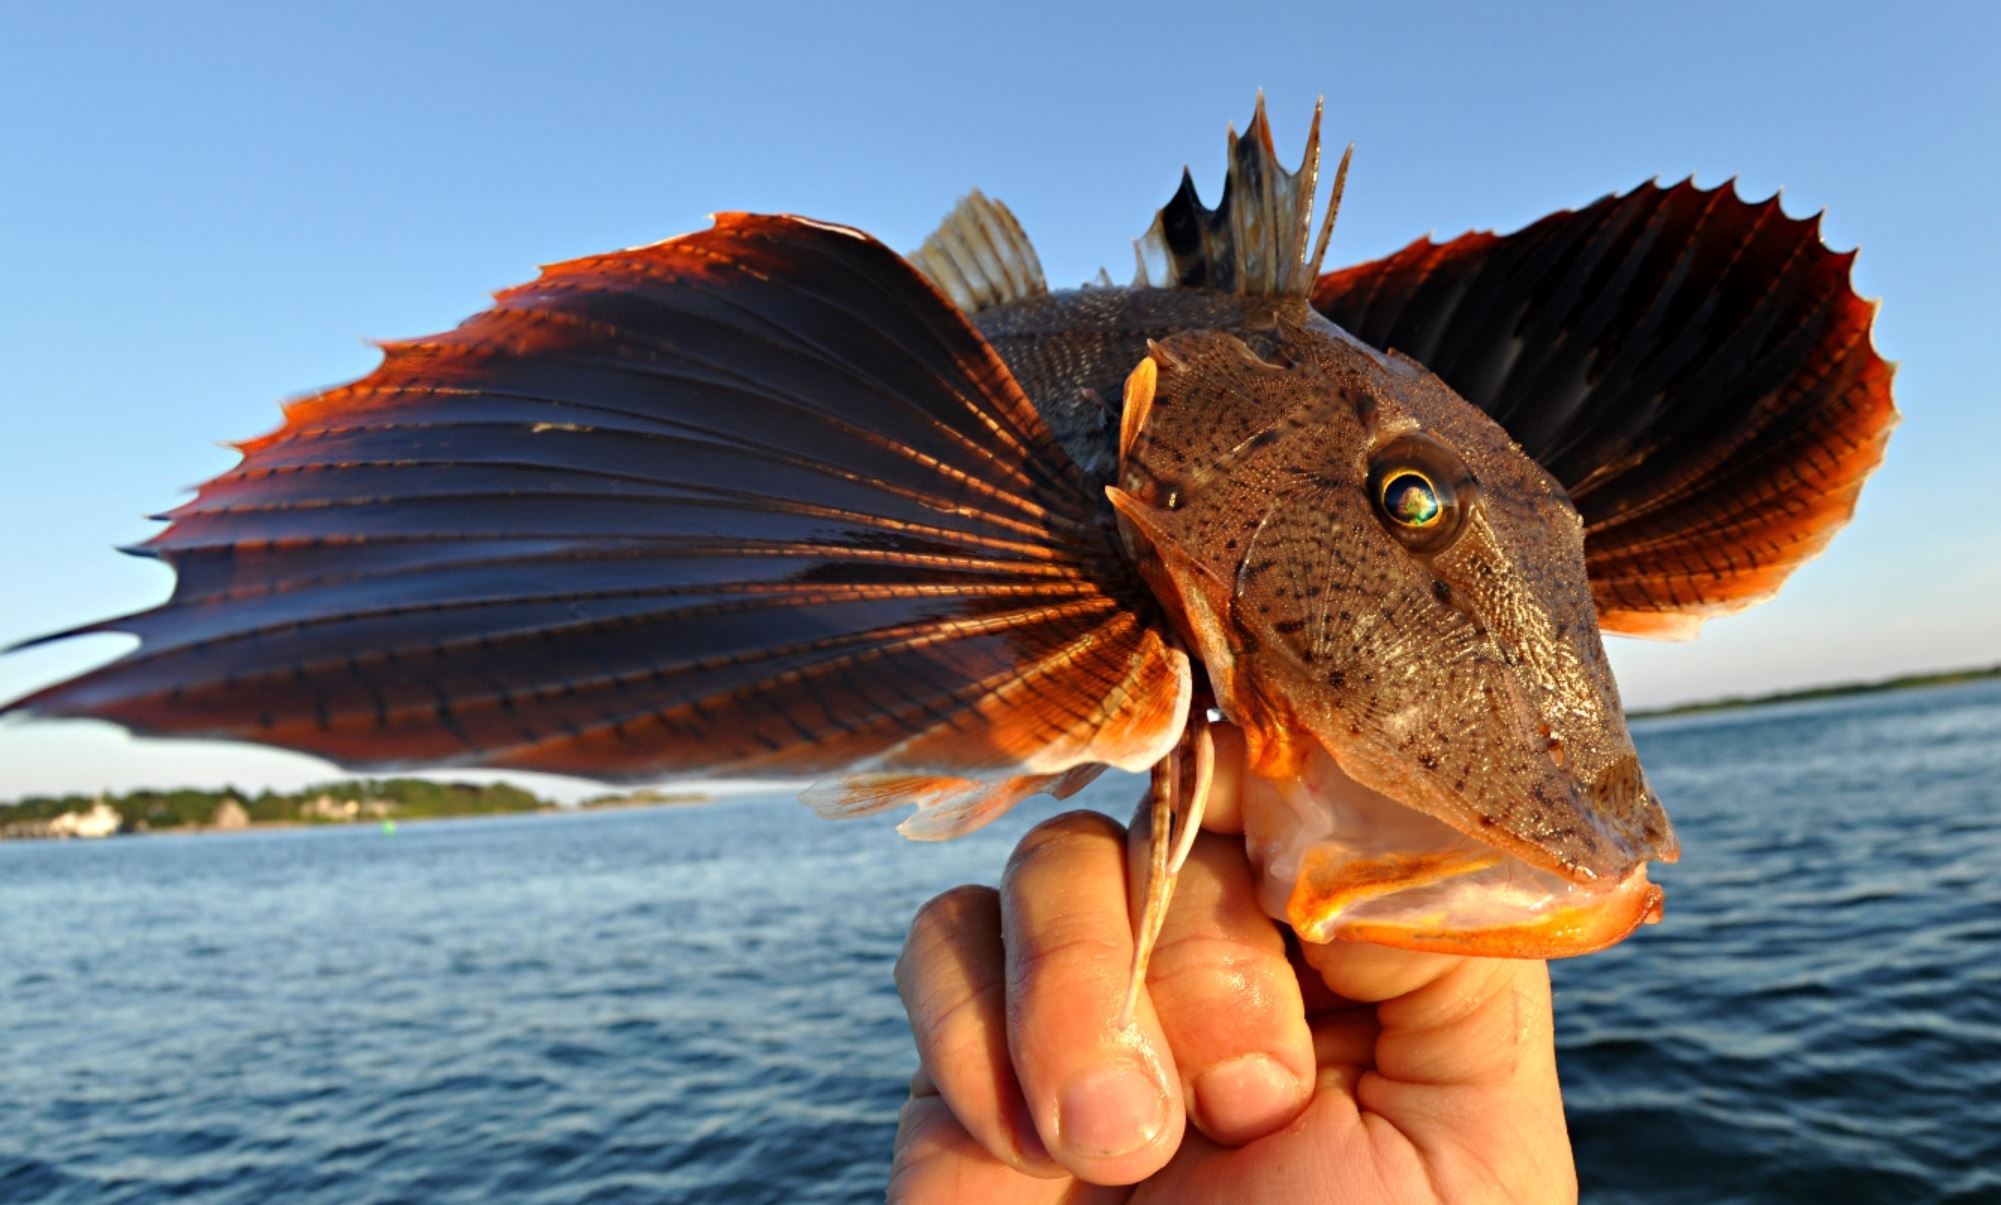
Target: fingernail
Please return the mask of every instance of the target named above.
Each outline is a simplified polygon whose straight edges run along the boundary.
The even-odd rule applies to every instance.
[[[1276,1060],[1264,1054],[1246,1054],[1219,1064],[1200,1074],[1193,1083],[1195,1108],[1205,1130],[1223,1140],[1248,1140],[1272,1132],[1292,1118],[1304,1093],[1301,1079]]]
[[[1123,1155],[1144,1147],[1159,1135],[1166,1122],[1168,1103],[1162,1089],[1139,1068],[1127,1065],[1090,1072],[1071,1080],[1060,1095],[1057,1132],[1074,1153],[1090,1157],[1107,1158]]]

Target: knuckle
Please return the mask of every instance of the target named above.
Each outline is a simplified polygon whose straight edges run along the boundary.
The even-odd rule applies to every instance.
[[[1124,971],[1132,956],[1130,941],[1122,934],[1114,936],[1095,926],[1075,923],[1052,925],[1020,948],[1010,960],[1009,981],[1015,989],[1025,993],[1032,992],[1038,984],[1053,981],[1069,981],[1080,976]]]
[[[916,911],[895,964],[894,977],[899,989],[907,994],[916,979],[922,976],[926,966],[939,952],[963,944],[983,928],[997,934],[999,930],[999,895],[993,888],[969,883],[949,889],[931,898]]]
[[[964,1056],[983,1044],[984,1038],[998,1021],[1002,1009],[994,997],[1001,987],[1000,982],[973,983],[949,1000],[929,1003],[911,1015],[913,1035],[926,1068],[936,1066],[950,1078],[953,1071],[968,1063]]]
[[[920,906],[913,918],[910,934],[959,931],[971,925],[994,920],[998,917],[998,893],[992,888],[977,884],[964,884],[949,889],[933,897]]]
[[[1147,987],[1159,1010],[1210,1019],[1224,1014],[1237,1021],[1268,1018],[1280,1012],[1282,980],[1264,960],[1246,956],[1242,951],[1219,948],[1225,943],[1204,942],[1201,947],[1184,949],[1182,957],[1156,958],[1148,966]]]
[[[1125,828],[1109,817],[1092,811],[1072,811],[1039,823],[1025,835],[1010,856],[1004,878],[1010,882],[1029,870],[1108,843],[1123,851]]]
[[[1149,982],[1166,982],[1187,977],[1223,984],[1257,978],[1281,971],[1290,972],[1282,957],[1268,958],[1227,937],[1205,934],[1161,938],[1155,947],[1150,962]]]

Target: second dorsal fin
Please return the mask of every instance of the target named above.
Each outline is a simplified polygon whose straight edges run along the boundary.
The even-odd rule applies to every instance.
[[[1048,293],[1047,281],[1032,243],[1007,207],[975,190],[960,200],[943,222],[908,259],[966,314]]]
[[[1242,136],[1230,131],[1227,174],[1221,200],[1213,211],[1203,204],[1186,169],[1179,189],[1135,245],[1137,261],[1136,287],[1210,289],[1247,295],[1306,297],[1311,293],[1339,206],[1352,147],[1343,155],[1317,240],[1310,243],[1320,155],[1321,104],[1317,104],[1299,168],[1289,171],[1279,164],[1273,144],[1262,91],[1251,122]]]

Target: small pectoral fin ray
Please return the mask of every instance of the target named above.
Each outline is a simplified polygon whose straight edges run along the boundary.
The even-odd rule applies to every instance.
[[[1131,1024],[1153,949],[1161,933],[1178,876],[1189,855],[1200,827],[1214,775],[1214,743],[1205,708],[1192,709],[1188,727],[1173,752],[1153,768],[1148,795],[1142,806],[1149,821],[1142,882],[1134,886],[1134,898],[1141,902],[1135,918],[1134,950],[1127,990],[1119,1021],[1121,1029]]]

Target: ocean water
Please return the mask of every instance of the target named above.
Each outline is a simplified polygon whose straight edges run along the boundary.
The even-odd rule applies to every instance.
[[[958,881],[993,880],[1018,835],[1061,805],[1039,800],[973,838],[941,846],[906,845],[883,819],[831,825],[786,801],[745,799],[707,807],[404,825],[393,838],[365,828],[0,846],[0,1200],[616,1200],[839,1201],[880,1199],[897,1108],[915,1061],[889,975],[907,917],[924,898]],[[2001,683],[1641,723],[1637,741],[1685,842],[1683,864],[1666,870],[1668,919],[1618,948],[1556,969],[1561,1069],[1587,1200],[1996,1201],[2001,1183]],[[1123,813],[1137,789],[1130,778],[1093,787],[1095,801]]]

